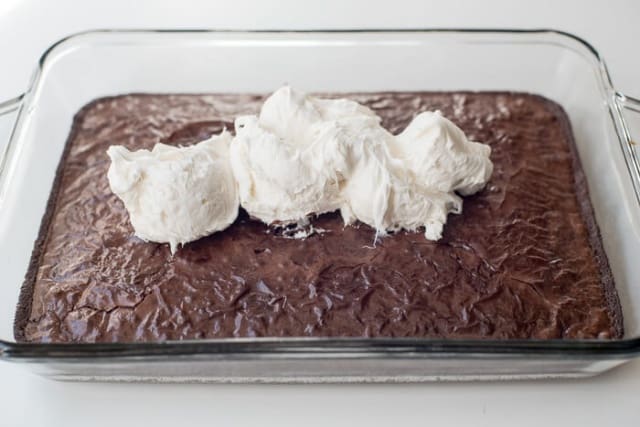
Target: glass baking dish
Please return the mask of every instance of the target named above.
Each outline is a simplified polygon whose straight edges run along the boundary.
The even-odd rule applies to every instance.
[[[22,363],[49,377],[66,380],[273,382],[396,382],[436,380],[532,378],[589,376],[610,369],[640,354],[640,283],[640,264],[634,258],[640,251],[640,162],[632,135],[640,131],[640,101],[615,91],[602,58],[592,46],[573,35],[551,30],[276,31],[258,32],[214,31],[104,31],[80,33],[56,43],[42,55],[28,91],[0,105],[0,129],[10,136],[0,164],[0,338],[0,359]],[[621,300],[625,322],[625,339],[616,340],[507,340],[268,338],[102,344],[17,344],[12,337],[13,318],[21,286],[58,163],[75,113],[84,105],[98,97],[135,92],[162,93],[270,92],[285,82],[304,90],[325,92],[447,90],[509,90],[536,93],[560,103],[570,116],[582,165],[587,176],[592,201]]]

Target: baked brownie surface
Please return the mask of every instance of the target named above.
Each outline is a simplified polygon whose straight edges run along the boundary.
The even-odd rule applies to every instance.
[[[185,246],[172,257],[168,245],[144,242],[135,237],[122,202],[109,190],[107,175],[109,160],[105,152],[111,144],[121,144],[130,149],[150,148],[159,141],[187,146],[233,125],[236,115],[258,112],[264,97],[248,95],[128,95],[96,100],[77,113],[22,291],[16,317],[15,334],[19,341],[72,342],[147,341],[224,337],[285,336],[358,336],[476,338],[614,338],[622,336],[622,317],[574,145],[568,120],[560,107],[542,97],[518,93],[392,93],[354,94],[348,96],[374,109],[393,133],[398,133],[421,111],[439,109],[473,139],[491,145],[494,174],[482,193],[465,198],[462,215],[450,215],[440,242],[430,242],[420,233],[400,232],[374,241],[376,231],[364,225],[345,227],[338,213],[326,214],[314,219],[313,225],[326,231],[303,240],[290,239],[286,229],[274,229],[250,219],[244,211],[230,228]]]

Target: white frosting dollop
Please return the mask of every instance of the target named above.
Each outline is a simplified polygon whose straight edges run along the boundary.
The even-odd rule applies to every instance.
[[[236,136],[231,143],[230,154],[231,164],[238,186],[241,204],[250,214],[266,223],[304,221],[308,215],[340,210],[346,225],[358,220],[375,228],[379,234],[403,229],[412,231],[425,226],[425,237],[431,240],[439,240],[449,212],[461,213],[462,199],[456,194],[469,195],[482,189],[490,177],[493,169],[489,146],[468,140],[462,131],[438,112],[425,112],[418,115],[401,134],[394,136],[380,125],[380,118],[371,110],[353,101],[320,99],[283,87],[270,96],[263,105],[259,116],[245,116],[235,119]]]
[[[142,150],[132,152],[121,146],[111,146],[107,152],[111,160],[108,176],[109,184],[112,190],[123,202],[127,210],[136,235],[144,240],[170,244],[173,254],[179,245],[187,243],[228,227],[237,217],[239,205],[238,192],[229,161],[229,148],[232,137],[224,130],[221,134],[189,147],[176,147],[159,143],[155,145],[152,151]]]
[[[343,203],[342,188],[350,171],[347,135],[342,128],[353,129],[356,122],[367,120],[377,122],[378,118],[372,111],[352,101],[344,100],[329,101],[313,98],[284,87],[273,94],[265,101],[259,116],[242,116],[235,120],[236,136],[231,145],[231,163],[238,185],[242,205],[250,214],[266,223],[304,220],[310,214],[319,214],[339,209]]]
[[[381,126],[379,117],[370,109],[347,99],[319,99],[283,86],[265,101],[259,115],[237,117],[235,122],[236,138],[225,132],[190,147],[176,147],[156,143],[152,151],[142,150],[131,152],[121,146],[111,146],[107,152],[111,160],[108,176],[111,189],[124,203],[137,236],[145,240],[170,244],[173,253],[178,246],[224,229],[236,219],[240,204],[254,217],[266,223],[295,222],[306,224],[309,216],[339,210],[346,224],[360,221],[375,228],[379,234],[402,229],[413,230],[424,227],[426,239],[439,240],[449,213],[461,213],[463,200],[456,194],[469,195],[481,190],[489,179],[493,169],[490,146],[468,140],[462,130],[438,112],[419,113],[401,134],[393,135]]]

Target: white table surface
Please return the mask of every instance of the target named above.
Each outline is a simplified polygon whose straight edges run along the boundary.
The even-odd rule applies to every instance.
[[[640,413],[640,361],[635,361],[604,375],[584,380],[471,383],[441,383],[418,385],[338,385],[295,386],[269,385],[183,385],[62,383],[38,378],[19,365],[0,362],[0,426],[101,426],[128,425],[134,421],[156,426],[194,425],[267,424],[307,426],[316,425],[419,425],[423,424],[512,426],[545,425],[638,425]],[[637,42],[640,38],[640,2],[630,0],[601,2],[537,0],[531,1],[379,1],[260,1],[238,0],[216,1],[142,1],[0,0],[0,101],[24,91],[37,58],[55,40],[78,31],[99,28],[330,28],[472,27],[555,28],[579,34],[597,47],[607,60],[616,88],[640,98],[640,53]]]

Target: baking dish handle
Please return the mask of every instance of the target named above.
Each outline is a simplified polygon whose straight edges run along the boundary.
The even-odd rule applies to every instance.
[[[628,136],[630,137],[637,136],[640,131],[640,99],[625,95],[621,93],[616,93],[616,99],[619,106],[622,111],[627,127]],[[636,145],[640,144],[640,139],[632,139],[633,144]]]
[[[22,104],[24,93],[16,97],[0,103],[0,152],[5,151],[15,123],[15,119]],[[0,157],[0,162],[2,161],[2,157]]]
[[[618,120],[615,121],[618,135],[620,139],[627,164],[638,201],[640,202],[640,100],[630,96],[617,92],[614,96],[614,101],[618,114]]]

